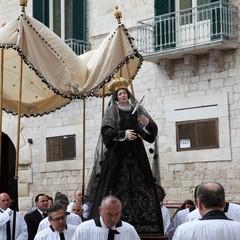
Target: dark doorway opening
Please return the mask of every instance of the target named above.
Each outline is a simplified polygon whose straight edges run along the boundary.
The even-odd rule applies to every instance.
[[[2,150],[0,162],[0,192],[5,192],[9,194],[11,199],[14,201],[14,206],[17,211],[18,209],[18,181],[15,177],[15,170],[16,150],[14,145],[9,137],[4,133],[2,133]]]

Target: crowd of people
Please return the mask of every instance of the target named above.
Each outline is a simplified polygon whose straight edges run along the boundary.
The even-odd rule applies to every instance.
[[[139,234],[136,230],[133,225],[121,219],[122,213],[122,203],[120,199],[113,195],[108,195],[103,198],[99,206],[98,215],[96,218],[91,218],[83,217],[84,211],[82,201],[75,194],[75,201],[69,202],[68,197],[62,193],[57,193],[51,205],[48,204],[48,196],[42,193],[35,196],[35,209],[28,212],[24,217],[18,212],[11,209],[11,199],[7,193],[0,193],[0,239],[5,240],[64,240],[85,240],[119,239],[140,240]],[[198,185],[195,189],[195,205],[192,207],[185,207],[185,209],[179,209],[171,221],[167,210],[162,203],[165,196],[165,191],[161,186],[157,186],[160,208],[162,212],[165,236],[169,239],[178,240],[217,240],[221,239],[236,240],[239,238],[240,230],[240,205],[226,201],[224,187],[219,183],[214,181],[210,181]],[[76,190],[77,195],[81,195],[80,190]]]
[[[0,193],[0,239],[3,240],[59,240],[90,239],[114,239],[114,234],[121,234],[120,239],[140,240],[138,233],[132,225],[120,219],[122,211],[122,203],[117,197],[110,195],[104,197],[99,207],[99,217],[91,220],[83,217],[83,203],[77,198],[75,201],[69,202],[68,197],[62,193],[57,193],[52,204],[48,206],[48,195],[41,193],[36,196],[34,210],[29,211],[24,217],[22,215],[11,208],[11,199],[7,193]],[[71,210],[69,213],[67,209]],[[75,191],[79,193],[79,190]]]

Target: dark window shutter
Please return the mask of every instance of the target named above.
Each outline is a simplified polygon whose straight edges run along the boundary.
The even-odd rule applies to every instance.
[[[86,34],[85,36],[86,30],[86,0],[72,0],[72,22],[72,38],[75,39],[82,40],[86,41]]]
[[[220,0],[211,0],[212,4],[213,9],[212,10],[211,29],[211,39],[213,40],[221,38],[228,38],[228,36],[226,36],[224,31],[228,32],[227,31],[227,27],[228,27],[226,24],[224,25],[225,22],[227,22],[228,14],[229,13],[225,10],[224,12],[224,8],[220,8],[221,4],[228,4],[228,0],[224,0],[221,2],[218,1]],[[215,9],[214,7],[215,5]],[[215,2],[217,3],[214,3]]]
[[[175,10],[175,0],[155,0],[155,16],[162,15],[167,13],[174,12]]]
[[[202,148],[205,148],[218,147],[218,125],[216,121],[208,121],[210,122],[204,121],[206,122],[200,122],[196,124],[196,131],[198,138],[198,146]]]
[[[59,138],[49,138],[48,140],[47,138],[47,143],[46,147],[47,151],[47,160],[48,162],[52,161],[56,161],[60,159],[61,159],[61,139]]]
[[[219,138],[218,119],[207,119],[203,120],[196,120],[192,121],[180,122],[176,123],[177,147],[177,151],[196,150],[202,149],[219,148]],[[188,147],[188,143],[185,147],[183,144],[181,147],[181,142],[185,141],[186,140],[190,144]]]
[[[156,43],[155,44],[155,50],[171,48],[175,47],[175,21],[174,14],[170,14],[175,11],[175,0],[155,0],[155,15],[156,19],[155,28],[155,39]],[[168,15],[163,15],[166,14]]]
[[[47,162],[59,161],[70,160],[76,159],[76,139],[75,135],[66,135],[64,136],[50,137],[46,139],[46,148],[47,158]]]
[[[228,3],[228,0],[224,0],[221,2],[225,3]],[[220,0],[218,0],[211,0],[211,2],[216,2]]]
[[[75,136],[68,136],[67,138],[63,138],[62,141],[62,159],[74,159],[76,156],[76,151]]]
[[[44,25],[49,26],[49,0],[33,0],[32,6],[33,8],[33,17],[44,24]]]

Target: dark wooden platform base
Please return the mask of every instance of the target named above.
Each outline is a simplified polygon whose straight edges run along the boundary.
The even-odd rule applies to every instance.
[[[139,235],[141,239],[142,240],[167,240],[168,238],[166,236],[160,235]]]

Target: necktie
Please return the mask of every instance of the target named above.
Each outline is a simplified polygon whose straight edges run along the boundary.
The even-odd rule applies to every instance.
[[[59,233],[60,237],[60,240],[65,240],[65,237],[63,232],[61,232]]]
[[[42,217],[44,218],[47,217],[47,213],[42,213]]]
[[[114,240],[114,236],[115,234],[119,234],[119,232],[117,230],[109,229],[108,235],[108,239],[106,240]]]
[[[8,221],[7,224],[6,228],[7,240],[11,240],[11,234],[10,225],[10,221]]]

